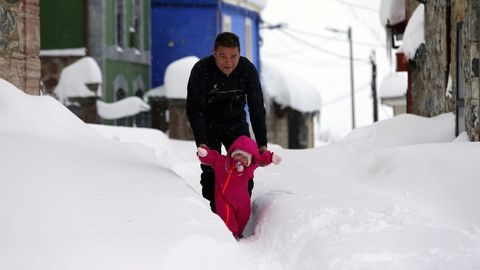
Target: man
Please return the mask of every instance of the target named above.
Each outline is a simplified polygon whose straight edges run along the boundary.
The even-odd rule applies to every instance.
[[[238,36],[229,32],[224,32],[217,35],[213,55],[202,59],[194,65],[189,78],[186,111],[188,119],[194,135],[197,146],[207,149],[214,149],[221,153],[221,146],[224,145],[225,149],[229,149],[234,140],[243,134],[250,137],[248,124],[246,119],[245,104],[248,104],[250,119],[260,153],[267,151],[267,143],[264,102],[261,86],[256,68],[247,58],[240,56],[240,44]],[[212,211],[215,212],[214,192],[215,182],[215,176],[211,167],[201,165],[202,171],[201,177],[202,195],[209,200]],[[248,189],[250,196],[254,185],[253,179],[249,179]]]

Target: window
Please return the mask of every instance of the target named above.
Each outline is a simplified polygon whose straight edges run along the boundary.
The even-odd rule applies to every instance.
[[[147,127],[147,123],[148,113],[146,112],[140,112],[134,116],[134,126],[139,127]],[[135,92],[135,96],[136,96],[143,100],[144,96],[144,91],[141,89],[137,89]]]
[[[135,92],[134,91],[135,96],[136,96],[143,100],[144,98],[144,93],[145,85],[143,79],[143,77],[139,75],[132,83],[132,88]],[[134,116],[134,126],[139,127],[147,127],[147,123],[151,122],[148,120],[149,114],[148,112],[140,112]]]
[[[125,18],[124,13],[124,0],[116,0],[115,5],[115,9],[116,29],[116,43],[118,47],[123,48],[124,46],[124,22]]]
[[[113,82],[113,87],[115,95],[114,98],[116,99],[113,101],[117,102],[127,97],[128,89],[128,84],[124,76],[122,75],[117,75],[114,81]],[[115,125],[120,126],[126,126],[127,124],[127,118],[123,118],[119,119],[115,119]]]
[[[253,62],[253,40],[252,21],[250,18],[246,18],[245,21],[245,32],[246,52],[246,56],[249,60]]]
[[[231,32],[232,30],[232,20],[231,16],[225,15],[223,17],[222,28],[223,32]]]
[[[132,25],[130,28],[130,46],[139,50],[141,49],[142,45],[142,27],[143,23],[142,14],[142,1],[140,0],[134,0],[133,3],[133,12]]]
[[[126,98],[126,91],[124,89],[120,88],[118,89],[117,90],[115,96],[116,101],[119,101],[125,98]],[[118,126],[126,126],[126,118],[115,119],[115,125]]]

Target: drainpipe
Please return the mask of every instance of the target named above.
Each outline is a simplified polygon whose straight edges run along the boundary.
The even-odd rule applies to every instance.
[[[217,18],[217,34],[222,32],[223,23],[222,12],[222,0],[217,0],[217,8],[216,12]]]
[[[479,57],[480,49],[480,6],[478,1],[473,1],[474,8],[477,20],[477,57]],[[478,141],[479,139],[480,141],[480,127],[476,127],[475,133],[476,133],[475,139]],[[480,99],[480,76],[478,76],[479,83],[477,86],[477,92],[478,96],[477,97],[479,101]],[[478,118],[480,118],[480,110],[477,105],[477,109],[476,116]],[[480,65],[477,66],[476,74],[480,74]]]

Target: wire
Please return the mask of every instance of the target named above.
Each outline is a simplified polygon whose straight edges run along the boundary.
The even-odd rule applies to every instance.
[[[317,69],[339,69],[346,68],[346,66],[344,65],[338,65],[338,62],[317,62],[312,59],[307,60],[309,61],[305,61],[298,59],[290,59],[286,57],[283,57],[283,55],[276,54],[272,54],[272,55],[262,53],[262,57],[271,58],[275,58],[279,60],[279,61],[283,61],[291,63],[300,64],[304,66],[312,66],[316,68]],[[357,67],[364,66],[368,66],[371,65],[365,62],[360,62],[355,65]]]
[[[368,11],[379,12],[379,10],[377,9],[372,8],[365,6],[353,3],[341,0],[330,0],[332,1],[339,2],[339,3],[347,5],[358,8],[368,10]]]
[[[348,42],[348,40],[344,38],[338,38],[327,36],[325,36],[315,33],[302,30],[295,29],[290,27],[288,27],[285,30],[298,33],[316,37],[326,39],[340,41],[344,42]],[[364,42],[357,41],[353,41],[353,44],[356,45],[360,45],[372,47],[382,48],[386,48],[386,45],[376,44]]]
[[[306,60],[310,60],[302,54],[301,53],[306,50],[311,49],[308,47],[303,49],[302,51],[298,51],[299,49],[294,47],[290,46],[289,42],[285,41],[283,37],[285,36],[281,35],[283,36],[278,35],[282,33],[277,32],[273,32],[273,37],[280,41],[278,42],[290,50],[290,52],[295,51],[297,51],[299,52],[294,53],[299,55]],[[277,54],[277,55],[273,57],[282,57],[286,55],[284,54]]]
[[[307,45],[327,54],[335,56],[342,59],[349,60],[350,60],[350,57],[348,56],[342,55],[332,51],[330,51],[316,45],[306,41],[291,34],[282,29],[280,29],[280,32],[286,35],[292,39],[300,43]],[[353,61],[364,62],[369,62],[369,60],[357,58],[353,58]]]
[[[352,93],[348,93],[333,100],[323,105],[322,104],[322,108],[324,108],[330,106],[347,98],[350,98],[351,94]],[[357,94],[367,89],[370,85],[370,83],[368,83],[363,86],[355,90],[354,91],[355,94]]]

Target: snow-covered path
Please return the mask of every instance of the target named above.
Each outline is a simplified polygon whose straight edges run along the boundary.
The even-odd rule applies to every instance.
[[[480,144],[462,141],[453,137],[453,115],[447,114],[429,119],[406,115],[356,130],[341,142],[319,148],[306,150],[286,150],[272,144],[269,148],[284,158],[281,165],[261,168],[256,171],[252,218],[243,241],[235,241],[219,217],[210,212],[207,202],[201,197],[198,179],[200,171],[193,142],[171,140],[164,134],[156,130],[85,125],[53,98],[28,96],[7,83],[0,81],[0,148],[2,152],[0,176],[0,269],[30,270],[99,269],[284,269],[480,269],[480,197],[476,194],[480,187],[475,169],[480,161]]]

